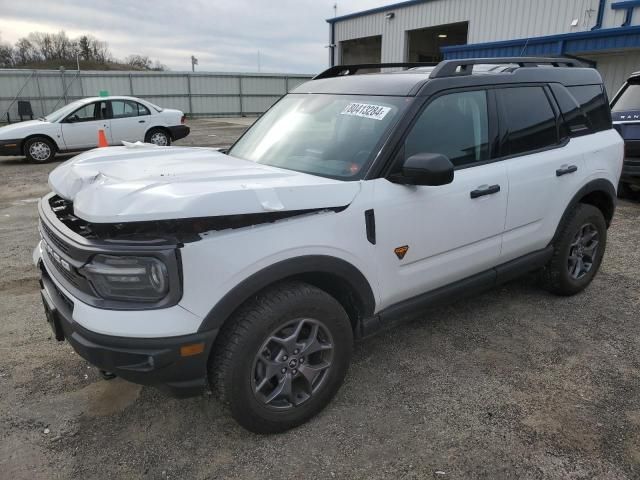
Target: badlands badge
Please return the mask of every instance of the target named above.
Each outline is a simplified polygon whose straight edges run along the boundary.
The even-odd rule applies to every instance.
[[[405,256],[409,248],[408,245],[404,245],[406,246],[401,246],[394,249],[394,251],[398,259],[402,260]]]

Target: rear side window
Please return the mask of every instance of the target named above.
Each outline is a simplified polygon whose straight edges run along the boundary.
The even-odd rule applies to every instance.
[[[610,129],[612,127],[610,110],[605,92],[602,85],[586,85],[569,87],[568,90],[580,105],[589,122],[592,132]]]
[[[629,83],[625,85],[624,89],[613,105],[611,110],[614,112],[621,112],[636,111],[640,110],[640,84],[636,83]]]
[[[518,87],[506,88],[498,91],[503,113],[506,133],[505,140],[502,145],[502,155],[517,155],[549,147],[559,143],[555,114],[542,87],[533,86],[531,87]]]
[[[439,97],[429,103],[418,119],[408,136],[405,143],[405,158],[420,153],[440,153],[446,155],[455,166],[461,166],[489,159],[488,124],[488,115],[486,90],[447,94]]]

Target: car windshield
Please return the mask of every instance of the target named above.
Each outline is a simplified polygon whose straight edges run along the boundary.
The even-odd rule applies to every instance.
[[[62,119],[80,107],[87,103],[85,100],[79,100],[68,104],[65,106],[47,115],[44,119],[49,122],[56,122]]]
[[[612,112],[623,112],[640,110],[640,84],[635,83],[631,83],[626,85],[622,93],[612,107]]]
[[[232,148],[227,154],[235,157],[277,167],[326,177],[349,180],[362,178],[368,165],[372,161],[388,131],[411,100],[405,97],[311,94],[291,94],[285,97],[260,118]]]

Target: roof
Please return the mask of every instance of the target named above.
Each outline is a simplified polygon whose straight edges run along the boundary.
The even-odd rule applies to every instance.
[[[492,59],[476,59],[440,62],[434,69],[408,70],[385,73],[351,74],[323,77],[323,73],[319,74],[317,79],[304,83],[290,93],[319,94],[335,94],[401,96],[429,95],[434,89],[425,86],[433,84],[435,89],[532,82],[532,83],[555,82],[568,86],[577,85],[600,84],[602,80],[598,71],[592,68],[583,68],[578,61],[563,58],[539,59],[531,57],[498,58],[504,61],[499,63],[521,63],[520,67],[510,65],[506,68],[488,68],[483,62],[490,64]],[[540,61],[542,65],[547,61],[553,61],[555,66],[551,68],[542,66],[537,67],[532,64],[526,65],[527,60],[533,62]],[[561,66],[561,62],[575,62],[573,66]],[[357,66],[345,66],[347,70],[357,71]],[[340,67],[334,67],[325,71],[331,73]],[[468,68],[472,65],[479,68],[475,71]]]
[[[396,3],[375,8],[353,13],[345,15],[327,19],[325,20],[329,23],[333,23],[358,17],[365,16],[377,13],[387,12],[388,11],[411,6],[427,2],[433,0],[407,0],[405,1]]]

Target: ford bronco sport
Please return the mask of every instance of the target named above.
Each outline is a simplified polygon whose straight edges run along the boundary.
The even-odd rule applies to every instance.
[[[41,241],[33,254],[40,271],[45,313],[58,340],[66,339],[81,356],[104,371],[141,384],[156,385],[177,395],[196,394],[209,386],[243,427],[256,432],[278,432],[301,424],[324,408],[339,388],[348,369],[353,342],[442,302],[452,301],[538,269],[545,288],[561,296],[578,293],[592,281],[602,261],[623,161],[623,141],[614,129],[602,80],[597,71],[569,58],[502,58],[443,61],[433,68],[353,75],[369,65],[332,67],[278,101],[227,152],[187,147],[130,146],[93,150],[67,161],[49,175],[51,190],[39,203]],[[412,64],[382,64],[373,67],[416,67]],[[500,69],[473,68],[489,64],[503,65]]]

